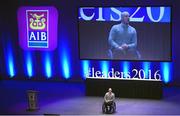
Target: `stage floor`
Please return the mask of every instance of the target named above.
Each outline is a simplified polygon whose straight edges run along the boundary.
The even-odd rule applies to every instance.
[[[31,81],[19,81],[7,80],[5,81],[0,81],[0,114],[41,114],[39,115],[46,114],[50,114],[73,115],[102,115],[101,107],[103,102],[103,97],[89,97],[85,96],[85,87],[84,83],[56,82]],[[116,98],[117,110],[115,114],[119,115],[123,114],[124,115],[159,115],[180,114],[180,88],[172,87],[167,87],[163,89],[163,99],[160,100],[144,99]],[[27,95],[26,91],[30,89],[39,91],[38,97],[38,101],[40,109],[37,111],[26,111],[27,107]]]

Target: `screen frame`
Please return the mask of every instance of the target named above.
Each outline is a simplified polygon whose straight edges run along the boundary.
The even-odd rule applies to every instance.
[[[92,6],[94,5],[89,6],[85,5],[87,6],[83,5],[85,6],[81,5],[83,6],[78,6],[77,9],[77,19],[78,35],[78,48],[79,54],[78,52],[79,56],[78,54],[79,58],[79,60],[87,60],[102,61],[125,61],[140,62],[172,62],[173,60],[173,53],[172,55],[173,50],[172,33],[172,15],[173,17],[172,13],[173,15],[172,9],[173,11],[173,6],[171,5],[122,5],[120,6],[120,5],[104,6]],[[79,20],[79,9],[82,7],[94,7],[96,8],[101,7],[106,8],[113,7],[170,7],[171,11],[170,9],[170,23],[169,21],[170,27],[170,60],[145,60],[143,59],[144,60],[139,59],[141,60],[137,60],[125,59],[127,60],[119,59],[99,59],[85,58],[81,58],[80,53],[80,35]]]

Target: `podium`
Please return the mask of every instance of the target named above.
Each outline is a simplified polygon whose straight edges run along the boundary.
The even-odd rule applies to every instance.
[[[27,90],[28,102],[28,107],[27,111],[31,111],[38,110],[38,108],[39,110],[37,97],[38,91],[31,90]]]

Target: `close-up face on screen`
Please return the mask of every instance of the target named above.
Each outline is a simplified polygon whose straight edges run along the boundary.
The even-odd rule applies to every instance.
[[[79,51],[80,59],[106,60],[119,60],[156,61],[172,61],[171,34],[171,7],[165,6],[152,6],[145,7],[147,6],[139,7],[140,6],[134,7],[126,7],[78,7],[78,21]]]

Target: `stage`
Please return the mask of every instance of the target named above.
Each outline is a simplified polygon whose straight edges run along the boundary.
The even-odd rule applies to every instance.
[[[37,114],[41,115],[46,114],[74,115],[102,115],[101,107],[103,102],[103,97],[93,97],[85,96],[85,84],[82,82],[57,82],[32,81],[4,80],[0,82],[0,89],[1,93],[0,100],[0,114]],[[148,99],[122,98],[116,97],[116,102],[117,108],[116,115],[157,115],[180,114],[180,88],[172,87],[164,87],[163,90],[163,99],[160,100]],[[38,101],[40,109],[36,111],[26,111],[28,104],[27,99],[27,95],[26,91],[29,89],[35,90],[39,91],[38,96]]]

